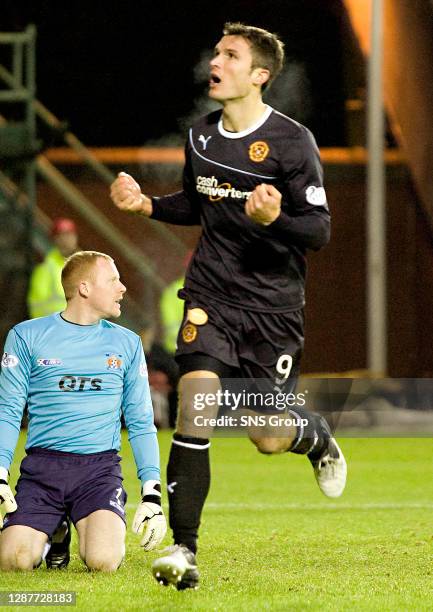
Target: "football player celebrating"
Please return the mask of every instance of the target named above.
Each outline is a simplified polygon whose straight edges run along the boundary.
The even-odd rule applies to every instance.
[[[209,96],[221,104],[223,108],[200,119],[190,130],[185,152],[186,158],[182,191],[163,197],[147,197],[131,176],[121,172],[111,188],[111,197],[119,209],[144,215],[153,219],[179,225],[201,225],[203,230],[179,295],[185,300],[185,314],[178,338],[177,358],[181,372],[177,429],[173,439],[167,471],[170,525],[173,531],[175,546],[153,564],[153,574],[163,584],[173,583],[180,589],[197,587],[199,577],[195,557],[200,519],[210,482],[209,452],[211,428],[194,426],[194,393],[220,389],[220,379],[240,377],[270,381],[273,387],[292,388],[298,374],[304,339],[304,291],[307,249],[318,250],[329,241],[330,218],[322,177],[318,148],[308,129],[264,104],[262,94],[281,69],[284,55],[282,42],[276,36],[262,29],[238,23],[227,23],[210,62]],[[261,453],[291,452],[308,455],[320,489],[329,497],[340,497],[346,482],[346,462],[324,418],[298,405],[290,411],[300,425],[288,427],[284,435],[256,428],[248,434]],[[207,406],[206,415],[214,417],[217,407]]]
[[[159,453],[144,356],[140,338],[135,333],[104,319],[120,317],[120,302],[126,289],[111,257],[93,250],[74,253],[66,262],[62,272],[62,282],[67,302],[65,311],[18,324],[8,333],[0,378],[0,502],[8,512],[0,538],[0,568],[4,570],[30,570],[39,566],[45,557],[48,568],[65,568],[69,561],[70,517],[78,533],[80,555],[89,569],[110,572],[119,568],[125,553],[125,511],[126,493],[123,487],[119,458],[121,418],[123,412],[142,488],[142,499],[134,517],[133,532],[144,533],[140,543],[145,550],[151,550],[161,542],[166,532],[166,523],[161,507]],[[8,484],[8,470],[18,438],[23,410],[27,402],[29,421],[26,449],[27,455],[22,462],[16,498]]]

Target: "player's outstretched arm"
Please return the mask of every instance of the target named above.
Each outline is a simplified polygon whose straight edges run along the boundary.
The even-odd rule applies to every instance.
[[[161,489],[159,481],[153,480],[149,480],[144,483],[142,489],[142,499],[136,511],[133,522],[132,529],[135,534],[143,534],[140,545],[147,551],[153,550],[162,542],[167,530],[166,520],[161,505]]]
[[[121,210],[129,212],[138,213],[148,217],[151,216],[153,208],[151,199],[143,194],[142,193],[140,187],[133,177],[121,171],[118,176],[111,186],[110,195],[112,200],[117,207]]]
[[[2,506],[7,513],[14,512],[17,508],[17,504],[11,489],[8,483],[8,472],[6,468],[0,466],[0,506]],[[3,526],[3,521],[2,514],[0,511],[0,530]]]

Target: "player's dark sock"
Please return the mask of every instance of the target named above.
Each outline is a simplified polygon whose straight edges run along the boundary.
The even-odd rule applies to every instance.
[[[289,412],[295,420],[302,419],[307,421],[307,425],[298,425],[295,438],[288,452],[292,452],[298,454],[308,454],[309,459],[313,461],[320,457],[328,444],[328,441],[332,434],[324,418],[303,408],[297,407]]]
[[[173,533],[175,544],[185,544],[194,554],[197,549],[198,530],[202,509],[210,487],[209,440],[183,436],[175,432],[173,438],[167,470],[167,481],[169,505],[169,520]]]

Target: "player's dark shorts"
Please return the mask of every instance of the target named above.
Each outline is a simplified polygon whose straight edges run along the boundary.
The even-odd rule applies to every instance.
[[[206,369],[206,355],[227,366],[216,373],[223,377],[237,377],[274,380],[281,379],[290,369],[290,378],[295,380],[299,373],[300,361],[304,344],[304,314],[302,309],[294,312],[278,313],[248,311],[219,303],[209,303],[208,299],[195,297],[185,301],[184,317],[178,336],[178,348],[176,352],[176,358],[180,365],[181,374],[194,369]]]
[[[18,510],[5,516],[5,528],[14,525],[25,525],[45,533],[50,537],[66,513],[71,519],[74,524],[97,510],[109,510],[117,514],[125,522],[125,505],[127,496],[122,484],[123,480],[120,467],[120,458],[115,450],[91,454],[76,454],[40,448],[30,448],[20,467],[21,474],[16,487],[16,499]]]

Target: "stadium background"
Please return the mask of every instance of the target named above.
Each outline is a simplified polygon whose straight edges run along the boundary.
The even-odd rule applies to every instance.
[[[114,172],[124,169],[136,176],[150,193],[164,193],[179,186],[182,154],[179,150],[189,118],[203,108],[200,66],[225,21],[239,19],[280,32],[286,45],[288,69],[278,87],[280,108],[311,127],[321,148],[333,218],[333,240],[326,249],[309,257],[307,336],[304,372],[366,370],[366,222],[365,76],[368,53],[368,0],[291,0],[219,2],[73,2],[5,0],[1,4],[0,31],[22,31],[30,22],[37,25],[37,97]],[[144,557],[129,529],[126,561],[115,576],[96,576],[83,571],[74,535],[72,563],[66,575],[48,573],[43,569],[25,578],[26,590],[77,590],[79,609],[108,610],[238,609],[365,610],[431,610],[432,492],[431,439],[409,439],[404,428],[399,439],[342,439],[342,446],[349,462],[349,481],[344,497],[335,503],[324,499],[315,486],[309,465],[300,457],[260,457],[246,440],[213,440],[214,481],[205,514],[200,556],[204,582],[199,593],[182,594],[160,589],[149,576],[150,556]],[[387,154],[388,374],[392,376],[432,376],[433,228],[433,124],[433,7],[430,1],[385,0],[384,88],[387,117]],[[108,188],[64,144],[61,134],[37,122],[43,155],[92,201],[155,265],[155,272],[165,285],[182,273],[182,253],[195,244],[199,230],[179,227],[174,232],[184,243],[178,250],[151,225],[115,212],[108,197]],[[121,248],[116,250],[101,234],[39,175],[36,196],[44,233],[54,215],[73,216],[78,222],[81,246],[112,252],[137,306],[129,315],[138,327],[142,318],[156,318],[159,291],[131,266]],[[27,212],[26,204],[12,208],[0,197],[0,334],[27,316],[24,301],[28,271],[23,253],[30,246],[21,223]],[[134,464],[125,439],[122,452],[130,518],[139,497]],[[24,588],[21,574],[0,576],[0,590]],[[3,155],[0,123],[0,172],[15,176],[14,164]],[[10,475],[15,484],[26,432],[22,433]],[[170,442],[169,432],[160,433],[162,465],[166,463]],[[374,431],[363,429],[348,436],[374,435]],[[35,248],[31,255],[36,261],[43,253]],[[0,103],[0,116],[10,109]]]
[[[325,167],[326,185],[334,219],[332,243],[323,251],[310,256],[307,315],[307,341],[303,368],[307,373],[366,369],[365,194],[366,153],[365,148],[365,53],[368,49],[366,22],[369,2],[330,0],[298,2],[291,0],[267,2],[192,2],[187,5],[166,1],[158,3],[59,3],[41,0],[34,2],[3,2],[1,30],[18,31],[35,22],[37,29],[37,96],[62,122],[62,128],[73,132],[115,171],[125,169],[133,174],[150,194],[166,193],[179,187],[182,153],[173,151],[175,163],[161,163],[161,153],[146,156],[144,146],[181,146],[188,122],[205,108],[203,69],[211,45],[218,39],[224,21],[242,19],[279,32],[286,44],[287,66],[269,102],[311,127],[320,145]],[[433,137],[428,117],[428,103],[432,97],[432,62],[427,60],[425,46],[431,42],[431,4],[425,0],[408,12],[404,2],[385,2],[385,97],[388,122],[386,135],[387,153],[388,374],[392,376],[428,376],[432,370],[432,346],[423,340],[433,329],[430,315],[432,295],[432,204],[428,178],[432,160],[427,148]],[[182,273],[182,251],[196,244],[197,229],[170,228],[184,243],[176,250],[160,238],[154,227],[117,213],[109,203],[107,185],[99,182],[73,154],[55,148],[62,144],[61,133],[40,126],[38,134],[44,153],[150,259],[163,286]],[[114,255],[137,308],[129,318],[137,328],[141,318],[156,318],[159,289],[152,288],[125,260],[121,249],[116,249],[43,180],[38,181],[38,207],[49,216],[68,215],[77,219],[82,247],[103,249]],[[25,284],[6,262],[19,260],[18,252],[23,250],[22,239],[14,242],[8,212],[3,226],[3,272],[0,277],[4,316],[1,335],[10,325],[26,316],[23,300]],[[424,129],[425,144],[413,136]],[[417,101],[417,114],[412,113],[411,96]],[[411,35],[404,25],[410,20]]]

